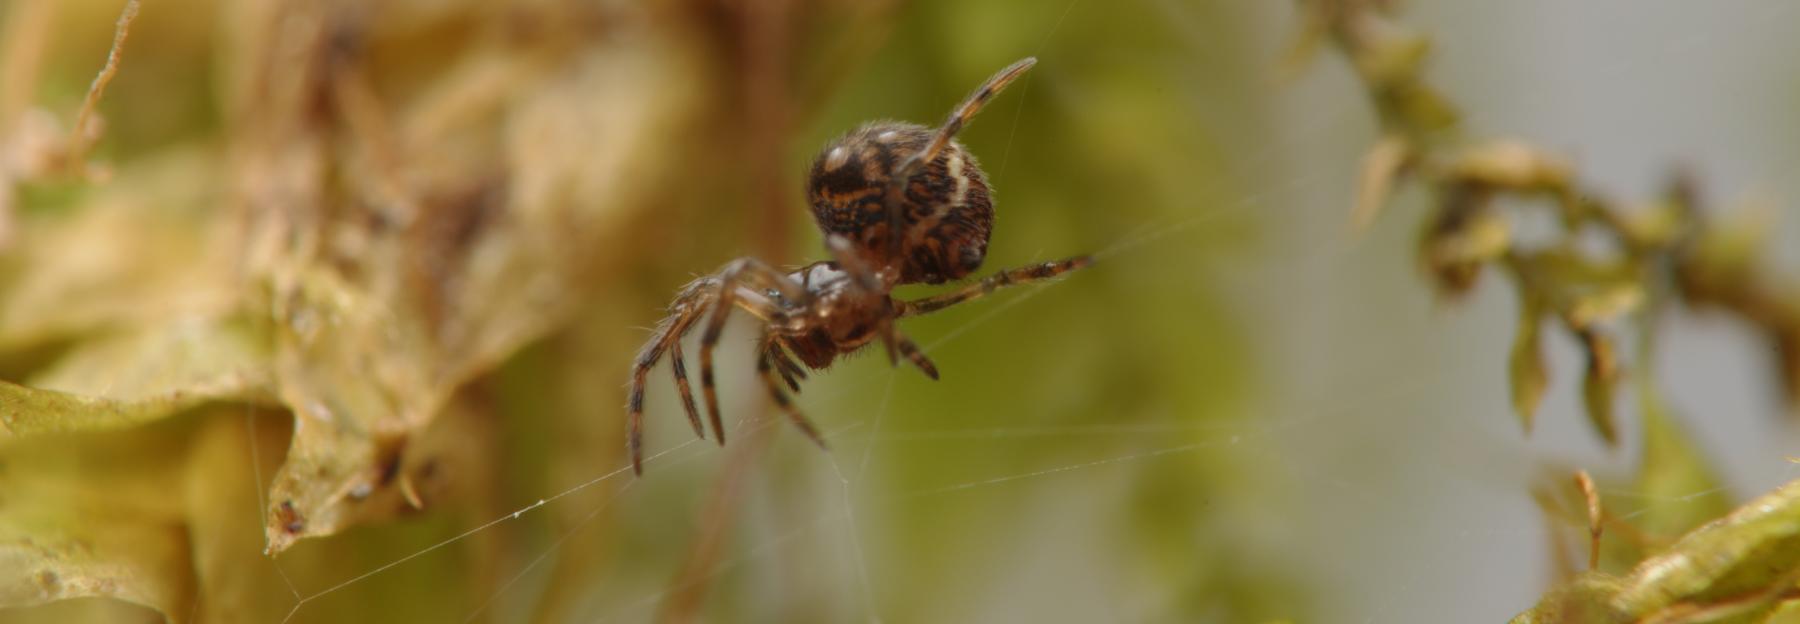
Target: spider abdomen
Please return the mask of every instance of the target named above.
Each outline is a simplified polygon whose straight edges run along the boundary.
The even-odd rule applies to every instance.
[[[809,178],[808,199],[817,223],[826,235],[841,235],[853,243],[862,257],[879,269],[893,268],[898,270],[897,283],[938,283],[963,277],[981,267],[993,222],[993,205],[987,182],[974,157],[954,141],[912,178],[903,196],[899,256],[895,256],[889,240],[889,217],[883,200],[897,163],[924,148],[934,133],[923,126],[894,122],[868,123],[827,146],[814,162]]]

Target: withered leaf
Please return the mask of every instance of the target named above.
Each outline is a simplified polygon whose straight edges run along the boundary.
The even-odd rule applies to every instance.
[[[232,273],[234,262],[224,241],[228,224],[211,222],[188,212],[190,206],[205,204],[210,153],[186,149],[173,151],[120,174],[116,184],[129,190],[106,189],[83,198],[72,212],[23,221],[17,246],[0,260],[0,353],[12,353],[102,330],[117,330],[197,316],[211,318],[230,313],[239,299],[239,283]]]
[[[380,228],[381,218],[340,215],[317,221],[296,218],[283,202],[250,201],[255,240],[269,243],[255,270],[270,286],[275,316],[275,373],[278,396],[296,415],[289,455],[270,488],[266,531],[272,551],[280,552],[302,538],[331,534],[353,525],[383,520],[433,502],[411,478],[411,468],[465,453],[459,447],[435,448],[421,441],[463,386],[566,319],[596,281],[595,267],[622,266],[604,255],[628,248],[626,223],[673,161],[655,157],[665,132],[693,112],[693,95],[680,86],[675,55],[655,55],[655,42],[637,40],[614,56],[564,72],[543,73],[527,62],[495,71],[486,64],[449,75],[452,82],[418,104],[398,143],[420,152],[401,154],[408,204],[393,207],[410,227]],[[298,170],[322,172],[332,165],[323,151],[279,151],[241,163],[247,179],[272,179],[294,169],[288,159],[299,153],[310,162]],[[330,185],[314,179],[297,181],[314,192]],[[322,248],[285,241],[334,241]],[[524,87],[492,88],[496,79]],[[380,205],[378,197],[348,201]]]

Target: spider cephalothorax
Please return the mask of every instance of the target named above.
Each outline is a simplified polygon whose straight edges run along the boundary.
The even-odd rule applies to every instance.
[[[840,235],[851,241],[860,255],[879,271],[893,270],[896,283],[938,283],[958,279],[978,269],[984,259],[994,214],[986,179],[973,156],[952,140],[931,163],[925,164],[911,180],[897,207],[901,217],[900,248],[905,252],[898,258],[891,254],[889,219],[885,199],[898,164],[929,146],[935,131],[915,124],[877,121],[860,127],[823,149],[811,168],[807,194],[817,224],[826,235]]]
[[[647,375],[665,351],[669,353],[676,385],[695,434],[705,436],[685,368],[680,338],[705,321],[699,350],[701,385],[715,439],[723,445],[725,433],[717,403],[711,357],[730,312],[739,308],[757,317],[762,325],[756,353],[758,372],[771,398],[808,437],[823,446],[823,439],[793,405],[783,385],[797,393],[808,369],[823,369],[839,358],[881,340],[893,364],[902,356],[934,380],[938,375],[934,364],[895,326],[898,319],[928,313],[982,296],[1002,287],[1050,278],[1091,263],[1085,256],[1009,269],[946,293],[905,302],[889,296],[894,286],[911,283],[938,283],[967,276],[982,264],[994,217],[988,186],[972,155],[952,138],[994,94],[1036,63],[1029,57],[1002,70],[958,106],[939,129],[892,122],[866,124],[827,147],[814,164],[807,189],[811,207],[833,258],[785,272],[753,258],[738,258],[717,273],[693,281],[680,292],[633,366],[628,402],[628,444],[635,470],[641,474],[643,397]]]

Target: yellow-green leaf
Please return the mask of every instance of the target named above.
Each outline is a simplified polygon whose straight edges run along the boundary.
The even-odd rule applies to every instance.
[[[1578,576],[1574,580],[1551,591],[1533,608],[1514,617],[1510,624],[1567,624],[1606,622],[1616,621],[1607,600],[1620,588],[1621,580],[1602,573],[1589,572]]]
[[[1450,165],[1450,174],[1454,177],[1487,185],[1525,191],[1559,189],[1568,186],[1571,168],[1565,160],[1542,151],[1524,142],[1512,140],[1496,140],[1469,148],[1457,155]]]
[[[1541,343],[1541,324],[1545,312],[1532,296],[1522,296],[1517,332],[1511,349],[1509,365],[1512,403],[1526,433],[1532,430],[1535,412],[1547,387],[1548,378]]]
[[[270,382],[266,350],[250,330],[229,320],[192,319],[163,326],[81,342],[52,367],[33,377],[28,386],[0,381],[0,437],[120,429],[141,425],[211,401],[230,399],[266,401]]]
[[[1591,424],[1608,445],[1615,445],[1619,442],[1614,409],[1614,395],[1620,372],[1616,350],[1611,340],[1596,331],[1581,331],[1580,336],[1587,353],[1587,365],[1583,386],[1584,404]]]
[[[1576,327],[1584,327],[1618,318],[1638,308],[1644,300],[1643,288],[1633,281],[1601,285],[1588,292],[1572,297],[1564,314],[1570,325]]]
[[[1363,160],[1351,219],[1353,227],[1360,231],[1371,225],[1382,208],[1388,201],[1394,187],[1408,160],[1410,150],[1405,138],[1395,135],[1389,135],[1376,142],[1365,155]]]
[[[1732,498],[1703,454],[1650,383],[1638,384],[1637,396],[1644,423],[1644,444],[1642,460],[1632,489],[1638,494],[1634,503],[1640,506],[1633,513],[1633,524],[1649,536],[1677,536],[1730,511]]]
[[[179,430],[163,428],[76,436],[63,435],[0,444],[0,457],[7,469],[0,472],[0,489],[6,496],[0,507],[0,606],[22,606],[76,597],[105,596],[145,605],[177,619],[187,616],[193,599],[193,577],[189,560],[190,539],[182,527],[182,504],[179,495],[179,471],[185,443]]]
[[[1800,571],[1800,481],[1791,482],[1742,506],[1730,514],[1690,532],[1664,552],[1645,561],[1636,568],[1610,602],[1616,612],[1636,619],[1674,608],[1694,609],[1712,606],[1738,614],[1759,612],[1773,607],[1781,592],[1789,591],[1797,580],[1795,572]]]
[[[59,435],[0,443],[0,491],[6,494],[0,502],[0,608],[29,606],[78,597],[108,597],[146,606],[174,621],[278,621],[292,602],[265,598],[292,596],[277,570],[262,559],[255,476],[273,469],[288,434],[281,415],[246,411],[242,406],[222,406],[128,430]]]

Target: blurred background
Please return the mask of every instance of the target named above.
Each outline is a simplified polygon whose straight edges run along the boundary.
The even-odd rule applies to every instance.
[[[1186,1],[425,1],[148,0],[132,25],[84,160],[73,125],[124,5],[116,0],[0,0],[0,354],[0,379],[92,402],[14,391],[0,405],[0,621],[603,621],[1497,622],[1531,606],[1553,580],[1549,530],[1529,491],[1546,472],[1628,476],[1636,463],[1637,411],[1625,400],[1623,445],[1608,451],[1582,420],[1576,345],[1558,333],[1550,344],[1551,385],[1531,435],[1520,432],[1505,382],[1517,302],[1496,279],[1456,303],[1436,298],[1413,260],[1425,197],[1405,190],[1369,231],[1349,227],[1352,189],[1376,126],[1365,92],[1329,49],[1306,68],[1284,63],[1301,21],[1291,4]],[[793,266],[825,257],[802,196],[805,169],[824,143],[869,119],[935,123],[990,73],[1026,55],[1041,61],[961,134],[994,185],[997,219],[985,271],[1093,252],[1099,264],[1052,284],[1019,288],[904,324],[944,374],[936,383],[875,355],[850,359],[807,381],[798,402],[830,439],[823,453],[771,413],[754,376],[749,322],[733,323],[718,361],[730,445],[693,440],[665,364],[650,374],[646,475],[625,469],[623,389],[631,359],[679,286],[742,255]],[[1800,194],[1800,8],[1778,0],[1533,2],[1408,4],[1403,20],[1436,41],[1428,77],[1460,105],[1472,134],[1516,137],[1567,155],[1594,186],[1625,200],[1648,200],[1674,166],[1690,166],[1717,212],[1764,217],[1774,271],[1800,276],[1800,229],[1788,208]],[[1655,378],[1736,502],[1794,478],[1795,434],[1762,339],[1727,317],[1681,313],[1665,318]]]

